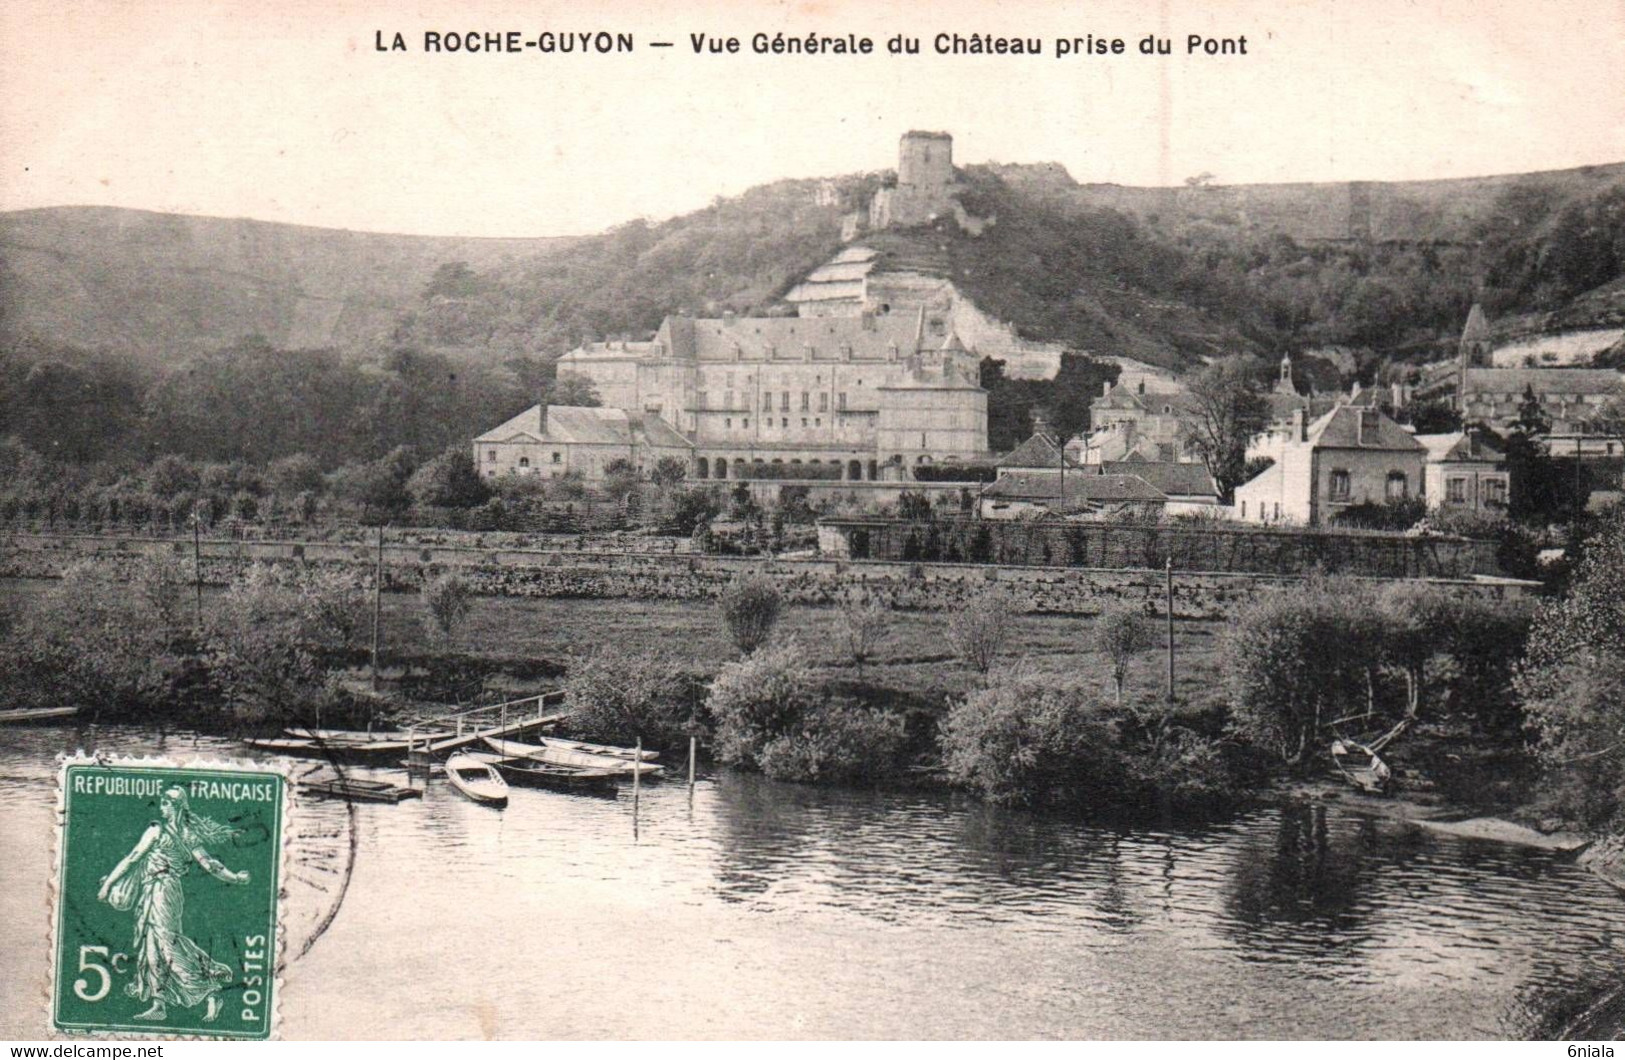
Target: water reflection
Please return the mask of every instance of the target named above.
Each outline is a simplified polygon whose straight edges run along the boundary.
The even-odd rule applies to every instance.
[[[1000,810],[950,795],[830,791],[726,774],[645,787],[634,834],[631,803],[516,788],[505,812],[474,805],[438,783],[422,801],[358,808],[351,893],[320,943],[290,967],[285,1006],[289,1036],[879,1035],[1302,1037],[1516,1036],[1541,1032],[1625,971],[1625,902],[1559,855],[1451,838],[1306,802],[1250,813],[1214,826],[1130,829]],[[0,845],[19,856],[0,859],[0,926],[0,969],[0,1018],[13,1020],[38,973],[39,926],[23,914],[39,905],[46,886],[53,755],[78,744],[129,754],[160,753],[158,738],[129,730],[0,732]],[[293,866],[317,885],[333,880],[335,862],[321,852],[349,834],[340,804],[310,802],[301,841],[315,851]],[[236,753],[229,742],[173,733],[162,742],[171,755]],[[418,988],[429,974],[440,986],[431,1004]],[[320,987],[345,982],[343,1006]]]

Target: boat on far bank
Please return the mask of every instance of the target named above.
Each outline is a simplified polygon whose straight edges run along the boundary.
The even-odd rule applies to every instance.
[[[79,713],[80,708],[71,706],[56,707],[17,708],[0,710],[0,724],[16,724],[60,720],[72,717]]]
[[[467,753],[459,753],[451,756],[445,764],[445,775],[452,786],[471,801],[499,808],[507,806],[509,791],[508,786],[499,773],[489,764]]]

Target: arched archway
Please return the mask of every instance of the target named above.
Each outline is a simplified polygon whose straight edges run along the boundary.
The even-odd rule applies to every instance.
[[[748,474],[748,466],[746,462],[743,458],[734,458],[733,463],[732,472],[735,479],[747,478]]]
[[[863,477],[863,470],[862,461],[857,459],[853,459],[848,462],[847,469],[847,478],[851,481],[860,481]]]
[[[728,478],[728,464],[726,458],[718,457],[715,461],[715,478],[720,480]]]
[[[709,462],[707,458],[703,457],[699,457],[696,462],[697,476],[700,479],[709,479]]]

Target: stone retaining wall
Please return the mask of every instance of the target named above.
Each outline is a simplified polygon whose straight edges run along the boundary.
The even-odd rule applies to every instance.
[[[1165,614],[1166,573],[1142,568],[1101,569],[802,559],[598,553],[386,544],[382,552],[385,588],[410,591],[441,571],[460,570],[482,595],[611,599],[714,600],[736,576],[751,572],[773,580],[791,603],[831,606],[879,595],[902,609],[942,610],[960,607],[991,583],[1008,587],[1031,613],[1094,614],[1108,602],[1124,600],[1143,605],[1150,614]],[[167,552],[191,558],[192,542],[154,539],[16,535],[0,545],[0,577],[51,578],[82,557],[128,557]],[[204,581],[221,586],[248,563],[290,563],[347,568],[369,575],[377,561],[376,546],[323,542],[203,541],[200,547]],[[1293,576],[1174,571],[1175,613],[1180,618],[1220,619],[1260,592],[1296,582]],[[1528,591],[1528,583],[1434,579],[1456,591],[1494,597]]]

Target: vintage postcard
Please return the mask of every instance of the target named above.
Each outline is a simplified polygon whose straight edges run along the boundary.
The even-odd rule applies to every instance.
[[[602,0],[5,0],[0,11],[0,1036],[73,1053],[77,1036],[344,1042],[686,1040],[1557,1040],[1566,1057],[1606,1060],[1625,1030],[1625,16],[1621,0],[1002,0]]]

